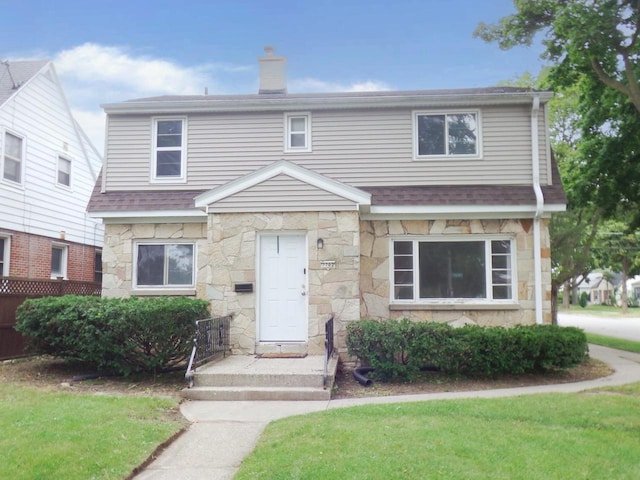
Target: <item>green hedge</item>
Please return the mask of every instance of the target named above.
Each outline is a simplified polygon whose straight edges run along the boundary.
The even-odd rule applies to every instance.
[[[126,375],[139,372],[157,372],[177,366],[187,359],[191,351],[195,320],[208,317],[208,302],[194,299],[165,297],[140,299],[136,298],[105,298],[71,295],[27,300],[18,308],[16,330],[27,336],[27,346],[31,352],[49,354],[57,357],[86,363],[99,371]]]
[[[358,358],[361,363],[375,368],[374,376],[383,380],[398,379],[413,379],[423,367],[435,367],[446,373],[470,376],[495,377],[500,375],[538,372],[553,368],[568,368],[578,365],[588,357],[587,336],[578,328],[549,325],[521,326],[510,328],[469,326],[454,328],[447,324],[434,322],[412,322],[407,319],[397,320],[361,320],[348,325],[346,342],[349,354]]]

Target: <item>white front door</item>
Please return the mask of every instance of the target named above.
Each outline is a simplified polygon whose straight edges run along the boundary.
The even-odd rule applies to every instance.
[[[305,235],[279,235],[265,234],[260,236],[258,293],[259,297],[258,322],[258,336],[260,342],[304,342],[308,341],[307,326],[307,306],[306,239]]]

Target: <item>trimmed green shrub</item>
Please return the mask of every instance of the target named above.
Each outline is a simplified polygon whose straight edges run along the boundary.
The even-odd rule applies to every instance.
[[[588,292],[582,292],[579,297],[579,306],[585,309],[588,304],[589,297],[587,293]]]
[[[99,371],[126,375],[138,372],[156,372],[172,368],[184,362],[191,352],[195,320],[208,317],[208,301],[180,297],[138,298],[105,298],[71,295],[27,300],[18,308],[16,330],[28,337],[28,349],[35,353],[43,353],[88,364]]]
[[[423,367],[436,367],[446,373],[480,377],[493,377],[506,374],[518,374],[542,371],[553,368],[568,368],[578,365],[588,357],[587,337],[582,330],[572,327],[562,327],[551,325],[517,326],[512,328],[469,326],[454,328],[447,324],[432,322],[412,322],[406,319],[399,320],[361,320],[348,325],[346,342],[349,354],[358,358],[361,363],[375,368],[373,375],[381,380],[402,379],[413,379]]]

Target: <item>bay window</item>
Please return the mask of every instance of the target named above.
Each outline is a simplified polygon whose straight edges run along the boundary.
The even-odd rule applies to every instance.
[[[507,238],[457,238],[453,239],[438,237],[417,239],[399,238],[392,241],[392,302],[404,302],[421,303],[455,301],[471,302],[498,301],[514,301],[515,282],[513,268],[514,262],[512,240]]]

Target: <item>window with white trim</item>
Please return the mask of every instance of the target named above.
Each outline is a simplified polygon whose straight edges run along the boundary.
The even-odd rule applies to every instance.
[[[24,152],[24,138],[18,136],[5,131],[3,147],[3,154],[2,179],[21,184],[23,180]]]
[[[285,116],[285,152],[311,152],[311,115],[308,113],[298,113],[294,114],[288,113]]]
[[[438,157],[478,157],[480,153],[479,118],[479,112],[415,112],[414,116],[415,130],[415,158]]]
[[[515,301],[514,255],[513,242],[510,238],[457,238],[453,239],[438,237],[436,238],[398,238],[391,241],[393,255],[392,270],[392,292],[391,297],[394,302],[427,303],[432,302],[461,301],[473,302],[478,301]]]
[[[135,286],[140,288],[153,287],[166,287],[191,288],[195,286],[194,271],[195,245],[191,243],[137,243],[136,248],[135,268],[136,276]]]
[[[51,253],[51,278],[67,278],[68,245],[54,244],[53,243]]]
[[[10,245],[10,241],[9,237],[0,237],[0,276],[9,276],[9,261]]]
[[[94,253],[94,282],[102,283],[103,274],[102,257],[102,250],[96,250]]]
[[[156,118],[153,123],[154,127],[153,146],[153,179],[157,181],[183,181],[185,177],[186,141],[186,120],[183,118]]]
[[[71,160],[68,159],[61,156],[58,157],[57,178],[57,184],[69,187],[71,180]]]

